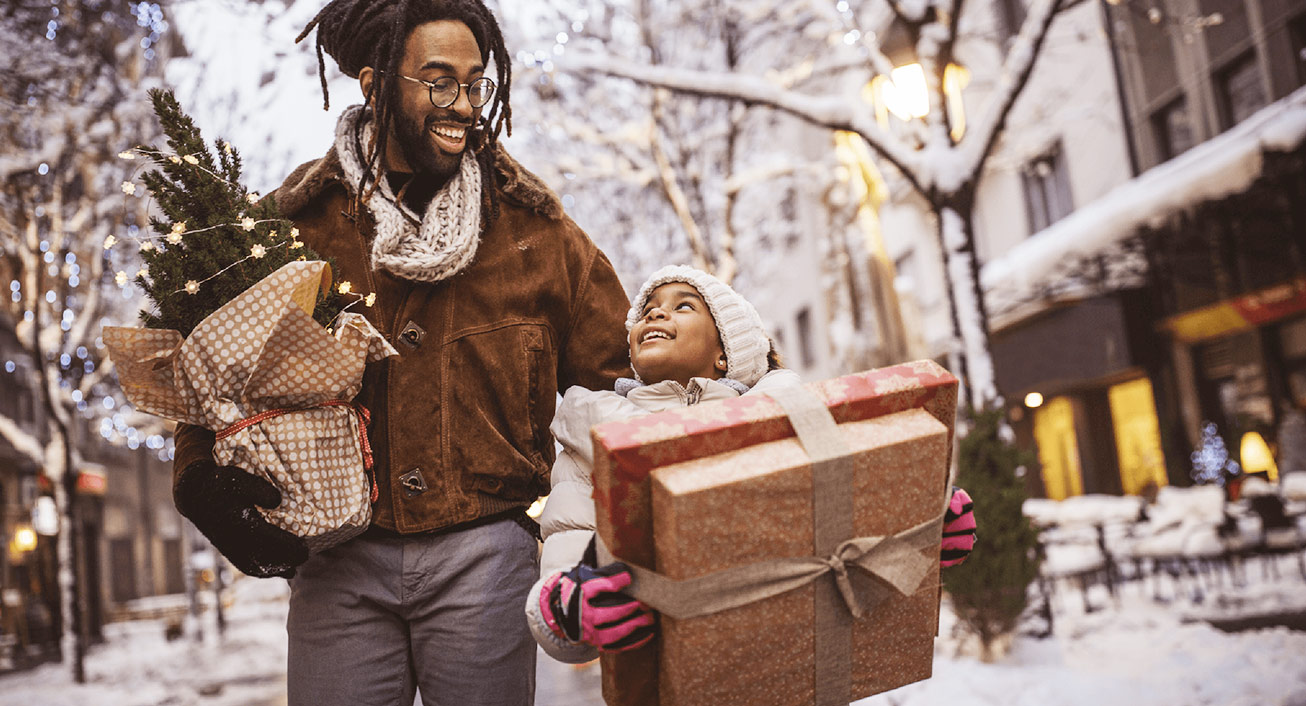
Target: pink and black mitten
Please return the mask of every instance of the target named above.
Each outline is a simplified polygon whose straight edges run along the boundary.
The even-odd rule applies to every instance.
[[[942,540],[940,565],[945,568],[963,563],[973,549],[976,539],[976,522],[973,510],[973,501],[964,489],[954,487],[949,505],[945,513]]]
[[[632,580],[627,567],[619,562],[596,568],[582,563],[566,573],[555,574],[544,583],[539,598],[542,615],[552,631],[560,637],[572,642],[582,642],[596,647],[602,652],[619,652],[642,646],[652,639],[656,630],[654,617],[650,610],[639,601],[621,592]]]

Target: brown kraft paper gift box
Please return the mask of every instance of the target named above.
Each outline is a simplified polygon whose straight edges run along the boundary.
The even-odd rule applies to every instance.
[[[769,559],[811,555],[813,542],[812,468],[798,440],[788,439],[657,469],[651,474],[657,570],[672,579],[682,579]],[[813,703],[814,647],[813,611],[815,583],[778,596],[706,616],[680,620],[662,615],[659,689],[661,703],[669,706],[750,704],[797,705]],[[927,413],[918,409],[839,426],[854,455],[854,536],[889,535],[929,519],[938,507],[940,471],[946,472],[948,429]],[[852,698],[860,698],[930,677],[937,609],[938,561],[912,596],[884,598],[869,614],[852,622]],[[875,591],[870,575],[854,570],[849,575],[860,596]]]
[[[766,396],[751,395],[595,427],[595,495],[599,536],[618,559],[677,578],[779,556],[812,555],[811,469],[781,406]],[[662,616],[663,637],[641,650],[603,656],[604,697],[610,705],[722,703],[812,703],[812,595],[817,585],[834,583],[823,576],[804,588],[720,613],[681,620]],[[941,510],[951,452],[957,380],[933,362],[922,361],[838,378],[807,386],[824,402],[854,453],[853,535],[890,534]],[[890,620],[882,604],[870,616],[879,628],[853,627],[853,687],[855,698],[928,677],[937,615],[937,568],[936,564],[914,593],[888,601],[901,607]],[[887,596],[877,580],[852,569],[858,595]],[[695,684],[723,684],[707,696],[695,695]],[[899,650],[889,637],[911,634]],[[668,673],[659,677],[659,649],[667,652],[660,661]],[[709,508],[716,516],[698,517]]]

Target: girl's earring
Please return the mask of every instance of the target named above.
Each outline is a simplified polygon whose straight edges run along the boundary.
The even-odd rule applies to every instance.
[[[728,369],[728,361],[724,355],[717,360],[716,364],[716,368],[724,372]]]

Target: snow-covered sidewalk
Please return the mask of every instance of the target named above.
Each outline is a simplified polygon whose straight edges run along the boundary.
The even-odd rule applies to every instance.
[[[167,641],[162,620],[147,620],[110,623],[104,627],[106,643],[90,648],[85,662],[87,684],[73,685],[68,669],[59,664],[47,664],[33,670],[0,677],[0,704],[11,706],[270,706],[284,702],[286,661],[286,635],[284,626],[289,592],[285,581],[244,579],[236,582],[228,596],[232,606],[226,611],[227,629],[219,645],[210,610],[202,622],[204,642],[185,638]]]
[[[991,665],[963,655],[952,633],[953,616],[944,609],[933,679],[861,701],[858,706],[921,706],[944,703],[984,706],[1097,706],[1104,703],[1137,706],[1306,706],[1306,633],[1280,627],[1232,633],[1219,631],[1202,618],[1232,619],[1257,615],[1306,613],[1306,585],[1293,562],[1283,561],[1281,578],[1264,580],[1258,561],[1248,567],[1249,586],[1211,590],[1200,605],[1184,599],[1164,605],[1151,601],[1149,588],[1135,582],[1124,586],[1116,604],[1098,587],[1091,602],[1104,607],[1090,614],[1083,614],[1077,593],[1065,591],[1056,599],[1055,632],[1050,638],[1017,637],[1007,658]],[[220,646],[209,629],[207,642],[165,641],[161,622],[145,621],[107,625],[108,644],[93,648],[87,659],[88,684],[74,686],[60,664],[0,677],[0,706],[281,706],[284,702],[286,583],[245,579],[233,586],[226,635]],[[537,703],[541,706],[600,706],[597,665],[565,666],[540,655]]]
[[[1084,614],[1078,591],[1064,588],[1054,599],[1054,634],[1048,638],[1017,637],[1007,658],[989,665],[972,658],[953,656],[959,645],[948,637],[954,616],[943,613],[932,679],[858,702],[860,706],[923,706],[946,703],[985,706],[1098,706],[1105,704],[1147,706],[1306,706],[1306,633],[1281,627],[1232,633],[1223,632],[1203,620],[1306,613],[1306,584],[1293,566],[1283,562],[1281,580],[1261,582],[1259,561],[1248,566],[1249,585],[1243,588],[1225,587],[1208,592],[1202,604],[1195,605],[1183,599],[1166,605],[1153,602],[1149,587],[1134,581],[1121,587],[1118,603],[1112,601],[1101,586],[1090,589],[1091,602],[1100,608]]]

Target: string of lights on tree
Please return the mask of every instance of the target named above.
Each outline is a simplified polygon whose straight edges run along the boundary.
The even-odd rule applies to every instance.
[[[128,235],[123,239],[110,235],[103,244],[107,251],[122,242],[133,243],[144,264],[133,281],[154,304],[154,309],[141,315],[146,326],[177,330],[184,336],[213,311],[287,262],[320,258],[298,238],[299,230],[279,213],[274,202],[246,189],[240,184],[241,158],[230,143],[218,139],[216,158],[193,123],[170,92],[155,90],[150,95],[170,149],[139,147],[123,151],[118,157],[131,161],[145,156],[159,168],[141,176],[145,189],[139,189],[133,174],[120,188],[127,197],[149,192],[152,210],[163,216],[150,219],[157,236]],[[342,308],[333,297],[320,298],[313,314],[328,329],[340,311],[356,305],[374,306],[376,293],[355,292],[351,283],[345,280],[335,285],[335,293],[350,299]],[[121,270],[114,276],[119,287],[128,286],[127,272]]]
[[[1199,447],[1191,453],[1192,468],[1191,476],[1197,484],[1212,484],[1223,487],[1226,481],[1242,473],[1239,464],[1231,458],[1223,439],[1219,434],[1216,425],[1208,421],[1202,426],[1202,437]]]
[[[261,225],[271,223],[280,223],[282,219],[257,219],[247,216],[236,222],[221,223],[199,228],[189,228],[185,221],[174,222],[168,235],[139,237],[137,230],[121,239],[111,234],[103,241],[103,249],[110,250],[123,243],[134,243],[140,253],[160,250],[159,242],[179,246],[186,236],[209,232],[229,227],[251,232]],[[251,246],[247,256],[231,263],[203,279],[187,281],[183,287],[173,290],[170,294],[198,294],[202,285],[247,261],[263,259],[269,252],[269,247],[257,243]],[[198,159],[192,155],[181,155],[142,148],[134,148],[120,153],[119,157],[125,160],[135,160],[138,154],[160,157],[178,164],[183,162],[190,164],[230,186],[240,186],[199,165]],[[376,294],[355,292],[350,281],[342,281],[335,286],[336,293],[356,297],[342,311],[361,303],[368,308],[374,306]],[[297,227],[291,227],[283,235],[274,230],[270,232],[270,238],[282,241],[270,247],[296,249],[304,248]],[[115,272],[115,282],[119,288],[126,288],[131,282],[125,269]],[[121,189],[126,196],[134,196],[141,192],[132,180],[122,182]],[[252,206],[260,201],[261,195],[254,192],[247,195],[247,200]],[[147,278],[149,273],[144,267],[136,272],[136,277]],[[299,261],[307,260],[305,255],[295,258]]]

